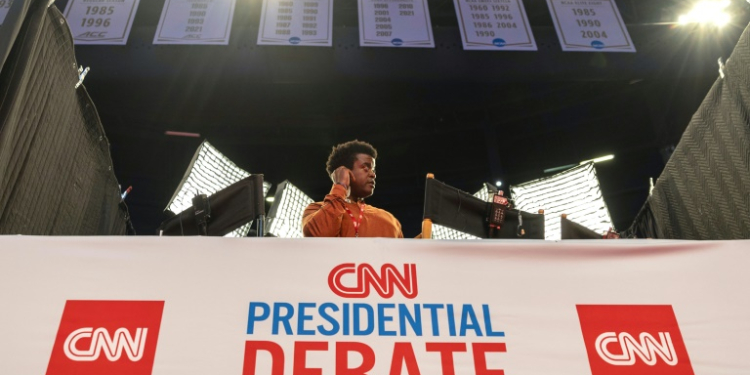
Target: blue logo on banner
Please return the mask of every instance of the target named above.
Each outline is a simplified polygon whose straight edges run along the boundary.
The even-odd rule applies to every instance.
[[[297,37],[291,37],[289,40],[290,43],[295,45],[300,43],[301,41],[301,39]]]
[[[591,42],[591,46],[596,49],[603,49],[605,45],[604,44],[603,42],[595,40]]]
[[[399,46],[403,45],[403,41],[402,40],[398,38],[394,38],[391,42],[394,46]]]
[[[492,42],[494,46],[499,47],[503,47],[506,45],[506,41],[504,39],[500,38],[497,38],[492,41]]]

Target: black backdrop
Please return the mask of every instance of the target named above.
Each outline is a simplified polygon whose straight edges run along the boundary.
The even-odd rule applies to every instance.
[[[0,73],[0,234],[69,235],[103,235],[126,234],[127,209],[120,205],[119,188],[115,177],[109,152],[109,145],[94,105],[84,87],[75,88],[78,79],[71,35],[60,12],[55,7],[47,8],[47,0],[37,0],[29,3],[29,9]]]

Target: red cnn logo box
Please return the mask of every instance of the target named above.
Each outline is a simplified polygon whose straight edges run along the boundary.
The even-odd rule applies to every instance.
[[[592,375],[694,375],[694,374],[672,306],[668,305],[576,305],[592,373]]]
[[[70,301],[66,303],[46,374],[51,375],[66,375],[70,374],[85,375],[151,375],[163,310],[164,301]]]

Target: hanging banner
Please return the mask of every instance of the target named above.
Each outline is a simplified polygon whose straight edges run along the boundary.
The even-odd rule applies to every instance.
[[[140,0],[69,0],[64,13],[73,36],[74,44],[79,45],[91,44],[108,45],[126,45],[137,8]]]
[[[563,51],[608,52],[637,52],[634,46],[614,0],[547,0],[555,28],[562,47]]]
[[[288,45],[311,46],[332,46],[332,18],[333,0],[263,0],[257,45]]]
[[[10,8],[13,3],[14,0],[0,0],[0,27],[4,22],[5,18],[6,18]]]
[[[235,0],[166,0],[157,29],[153,44],[192,44],[227,45],[229,41],[235,4]]]
[[[509,50],[536,51],[537,49],[524,7],[521,0],[454,0],[464,50]]]
[[[427,0],[359,0],[359,19],[360,47],[411,47],[434,48],[434,42]]]
[[[0,374],[156,375],[405,374],[473,374],[648,375],[745,374],[750,367],[746,341],[750,333],[750,300],[746,288],[750,283],[750,241],[583,240],[579,241],[508,240],[456,241],[377,239],[313,239],[170,237],[38,237],[0,236]]]

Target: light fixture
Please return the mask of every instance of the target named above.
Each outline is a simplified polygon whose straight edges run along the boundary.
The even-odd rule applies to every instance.
[[[502,181],[498,180],[497,180],[495,184],[497,187],[501,187],[502,185]]]
[[[567,214],[568,219],[576,222],[598,233],[606,233],[612,226],[612,221],[608,210],[603,198],[593,161],[588,162],[555,175],[512,186],[510,189],[517,209],[529,212],[536,212],[540,209],[544,209],[545,217],[545,240],[557,240],[561,239],[560,214]]]
[[[614,155],[610,154],[611,155],[608,155],[592,159],[583,161],[580,162],[579,165],[582,165],[590,162],[597,163],[612,160],[614,159]]]
[[[696,3],[689,12],[683,15],[679,16],[678,21],[679,24],[683,25],[695,23],[704,24],[712,24],[720,28],[730,22],[730,15],[724,11],[730,4],[730,0],[704,0]]]
[[[292,184],[287,179],[279,184],[274,195],[274,201],[267,216],[267,226],[268,233],[281,238],[303,238],[302,223],[302,216],[306,207],[315,201],[305,194],[298,188]]]
[[[550,168],[544,170],[543,173],[549,173],[556,172],[569,169],[574,167],[578,165],[582,165],[590,162],[597,163],[615,159],[613,154],[608,155],[592,159],[582,161],[578,164],[571,164]]]
[[[198,194],[205,194],[209,196],[249,176],[250,173],[240,168],[207,141],[203,141],[195,153],[187,170],[175,193],[165,209],[177,214],[192,206],[192,198]],[[224,237],[242,237],[246,236],[251,226],[251,222],[229,233]],[[263,186],[264,197],[269,192],[271,184],[264,181]]]

